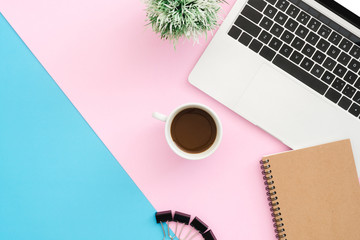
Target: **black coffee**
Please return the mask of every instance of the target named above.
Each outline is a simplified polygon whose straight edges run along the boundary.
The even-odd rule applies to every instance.
[[[196,108],[188,108],[178,113],[173,120],[171,127],[171,134],[172,138],[179,148],[186,152],[191,153],[200,153],[206,151],[214,142],[216,138],[217,132],[216,124],[214,120],[211,115],[203,110]]]

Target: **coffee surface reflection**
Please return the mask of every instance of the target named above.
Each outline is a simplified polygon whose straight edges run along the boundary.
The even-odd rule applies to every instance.
[[[201,109],[195,108],[187,108],[187,109],[180,111],[174,118],[171,125],[171,136],[173,140],[179,148],[186,152],[191,153],[200,153],[205,151],[211,147],[215,140],[217,135],[217,129],[216,124],[214,120],[210,114],[205,111]]]

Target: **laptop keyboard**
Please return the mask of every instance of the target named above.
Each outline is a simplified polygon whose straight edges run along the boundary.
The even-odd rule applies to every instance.
[[[249,0],[227,34],[277,66],[320,94],[324,96],[354,116],[359,118],[360,112],[360,79],[359,75],[360,65],[360,39],[342,27],[303,2],[298,0]]]

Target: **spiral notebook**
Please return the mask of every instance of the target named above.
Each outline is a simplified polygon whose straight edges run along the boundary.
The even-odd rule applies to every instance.
[[[350,139],[312,147],[264,157],[260,162],[265,181],[268,198],[277,238],[283,240],[330,240],[335,239],[360,240],[360,186],[352,151]]]

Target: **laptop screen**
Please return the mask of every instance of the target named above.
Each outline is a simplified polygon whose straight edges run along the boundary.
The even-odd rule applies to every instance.
[[[358,1],[354,0],[335,0],[344,7],[351,11],[355,14],[359,16],[360,16],[360,5]]]
[[[317,2],[329,9],[329,10],[342,17],[349,22],[360,29],[360,9],[358,0],[335,0],[337,1],[331,0],[314,0]]]
[[[359,1],[357,0],[335,0],[337,1],[331,0],[315,0],[336,14],[342,17],[349,22],[360,29],[360,8]]]

